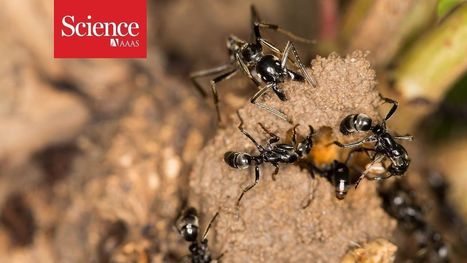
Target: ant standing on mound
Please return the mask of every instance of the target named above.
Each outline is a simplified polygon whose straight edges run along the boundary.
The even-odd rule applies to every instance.
[[[219,214],[218,212],[215,214],[209,223],[200,241],[198,241],[198,230],[199,226],[197,212],[195,208],[191,207],[186,209],[179,218],[176,223],[176,227],[181,236],[187,241],[191,243],[189,248],[191,255],[185,256],[191,258],[191,263],[208,263],[212,262],[211,255],[208,249],[208,241],[207,236],[212,224]],[[217,259],[216,257],[216,263],[223,255],[222,253]]]
[[[316,86],[316,80],[309,75],[304,66],[293,43],[288,41],[283,52],[278,48],[261,36],[260,28],[267,28],[282,33],[295,40],[306,43],[313,43],[313,41],[299,37],[290,32],[283,29],[276,25],[264,23],[260,21],[259,16],[254,6],[251,6],[251,18],[252,22],[253,38],[252,42],[248,42],[232,35],[227,39],[227,47],[229,54],[229,62],[223,65],[210,69],[200,71],[190,74],[190,78],[194,85],[205,98],[207,94],[198,82],[197,78],[216,75],[210,82],[213,99],[216,110],[218,121],[221,122],[221,117],[219,107],[219,99],[216,84],[233,76],[239,71],[243,71],[254,83],[260,89],[250,100],[250,102],[266,110],[284,120],[289,121],[287,116],[278,110],[257,102],[257,99],[269,90],[272,90],[282,102],[287,100],[284,90],[278,86],[287,80],[307,81],[311,86]],[[287,67],[288,60],[302,73],[300,74]],[[263,54],[263,46],[264,46],[280,57],[269,54]],[[293,55],[294,60],[289,57],[290,51]],[[266,86],[261,87],[261,82]]]
[[[347,148],[356,147],[366,143],[375,143],[374,149],[368,148],[362,148],[356,150],[358,151],[365,151],[372,160],[367,169],[362,174],[358,180],[355,187],[357,187],[360,181],[365,177],[371,180],[379,180],[386,179],[394,175],[401,176],[406,172],[409,166],[410,162],[407,152],[403,146],[395,140],[413,140],[413,136],[408,135],[402,136],[394,136],[389,133],[386,126],[386,123],[396,111],[398,106],[397,102],[387,98],[382,98],[386,102],[394,104],[382,122],[379,124],[372,125],[372,119],[368,116],[362,113],[349,115],[342,120],[340,126],[340,132],[346,135],[358,132],[372,132],[372,134],[361,140],[352,143],[344,144],[337,141],[333,142],[340,147]],[[368,171],[374,164],[383,162],[387,157],[391,162],[390,166],[385,169],[384,175],[375,176],[371,178],[367,177]],[[372,157],[369,152],[375,152]]]
[[[312,140],[312,136],[314,132],[312,126],[309,126],[310,134],[299,143],[296,140],[296,129],[298,125],[294,126],[292,136],[292,140],[291,144],[282,143],[278,143],[280,139],[278,136],[271,132],[262,124],[258,123],[265,132],[270,135],[270,137],[265,146],[258,144],[254,138],[247,132],[243,128],[243,120],[237,110],[237,114],[240,120],[238,128],[247,138],[249,138],[259,151],[259,155],[253,155],[243,152],[237,152],[229,151],[224,154],[224,160],[230,167],[238,169],[245,169],[252,165],[255,166],[255,182],[243,189],[241,194],[237,201],[237,206],[239,205],[241,200],[245,193],[252,189],[259,181],[261,175],[259,166],[264,163],[270,163],[276,168],[272,175],[273,179],[274,179],[279,170],[279,163],[286,163],[290,164],[296,162],[302,158],[307,156],[311,149],[313,144]]]

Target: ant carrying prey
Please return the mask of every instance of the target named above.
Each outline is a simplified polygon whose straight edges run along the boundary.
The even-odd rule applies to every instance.
[[[345,144],[335,141],[334,144],[344,148],[350,148],[357,147],[366,143],[375,143],[375,148],[361,148],[356,151],[363,151],[367,153],[371,160],[371,163],[366,167],[370,167],[364,171],[356,183],[356,188],[360,181],[365,177],[372,180],[379,180],[386,179],[394,175],[401,176],[407,171],[410,161],[408,154],[404,147],[395,140],[413,140],[413,136],[408,135],[402,136],[394,136],[389,133],[386,126],[386,123],[397,110],[398,104],[396,101],[386,98],[382,98],[385,102],[392,103],[393,105],[381,123],[379,124],[372,125],[372,119],[368,116],[362,113],[349,115],[342,120],[340,126],[340,131],[345,135],[352,134],[358,132],[371,132],[372,134],[361,140],[351,143]],[[367,177],[368,170],[375,164],[380,163],[384,166],[383,162],[385,159],[389,159],[391,163],[385,170],[384,174],[370,178]],[[370,151],[374,153],[372,157]]]
[[[191,255],[185,256],[191,258],[191,263],[207,263],[212,262],[211,254],[208,249],[208,241],[207,236],[212,224],[219,214],[218,212],[215,214],[209,223],[200,241],[198,241],[198,231],[199,225],[197,213],[196,208],[191,207],[186,209],[178,219],[176,223],[176,227],[181,236],[187,241],[191,243],[189,248]],[[216,263],[224,255],[222,254],[216,258]]]
[[[312,136],[314,132],[312,126],[309,126],[309,134],[298,144],[296,140],[296,129],[298,125],[294,126],[292,133],[292,140],[291,144],[282,143],[278,143],[280,139],[278,136],[271,132],[262,124],[258,123],[260,126],[270,137],[264,146],[257,143],[255,139],[247,132],[243,128],[243,120],[238,112],[237,112],[240,122],[238,129],[248,138],[249,138],[259,151],[259,155],[253,155],[243,152],[237,152],[229,151],[224,154],[224,160],[230,167],[238,169],[245,169],[252,165],[255,166],[255,182],[243,189],[241,194],[237,201],[237,206],[239,205],[241,200],[245,193],[252,189],[258,182],[261,174],[259,166],[264,163],[270,163],[276,168],[272,175],[273,180],[279,171],[279,163],[295,163],[300,159],[307,156],[312,147]]]
[[[266,110],[284,120],[289,121],[286,115],[278,110],[256,101],[269,90],[272,90],[282,102],[287,100],[283,89],[279,85],[287,80],[306,81],[313,86],[317,85],[315,79],[311,77],[305,69],[303,64],[293,43],[289,40],[282,52],[278,48],[261,36],[260,28],[270,29],[284,34],[293,39],[301,42],[310,43],[314,42],[297,36],[292,33],[283,29],[276,25],[264,23],[260,21],[259,16],[254,6],[251,6],[251,19],[253,34],[253,39],[251,43],[232,35],[227,39],[227,47],[229,54],[229,62],[223,65],[210,69],[200,71],[190,74],[190,78],[194,85],[205,98],[206,93],[196,79],[203,77],[217,75],[210,82],[213,99],[216,110],[218,121],[221,122],[221,117],[219,107],[219,99],[216,84],[222,81],[230,78],[240,71],[244,72],[254,83],[260,89],[250,98],[250,102]],[[267,48],[278,56],[263,53],[263,47]],[[300,70],[301,74],[289,68],[288,63]],[[293,53],[293,60],[288,54]]]

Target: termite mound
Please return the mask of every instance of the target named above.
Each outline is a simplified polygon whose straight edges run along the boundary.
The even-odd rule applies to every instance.
[[[318,176],[311,180],[309,172],[293,165],[282,165],[275,181],[270,178],[274,168],[267,164],[261,166],[262,176],[258,185],[245,195],[239,208],[236,207],[236,201],[243,188],[254,181],[254,169],[234,170],[224,163],[223,156],[226,151],[240,151],[257,153],[253,144],[237,128],[239,122],[237,116],[233,115],[230,122],[225,129],[220,130],[199,155],[190,177],[190,202],[199,209],[204,217],[201,222],[207,222],[216,211],[220,211],[220,216],[212,229],[209,240],[214,257],[225,251],[222,260],[226,262],[308,262],[311,258],[315,262],[338,262],[353,245],[378,238],[389,238],[396,224],[382,210],[374,182],[364,181],[357,190],[351,189],[345,200],[335,199],[334,187],[325,179]],[[363,52],[355,52],[343,58],[333,53],[328,58],[318,57],[313,61],[309,71],[317,80],[317,87],[298,82],[288,82],[282,85],[288,97],[287,102],[282,102],[271,92],[260,98],[261,102],[284,112],[291,120],[293,124],[284,121],[252,104],[246,105],[238,111],[244,120],[244,128],[262,144],[267,137],[257,123],[262,123],[284,141],[294,124],[300,124],[297,131],[302,137],[307,134],[309,124],[317,131],[324,127],[330,127],[335,139],[346,142],[357,137],[342,137],[339,132],[340,121],[349,114],[364,113],[377,120],[381,120],[379,110],[383,103],[376,88],[375,73]],[[302,208],[306,201],[310,201],[308,208]]]

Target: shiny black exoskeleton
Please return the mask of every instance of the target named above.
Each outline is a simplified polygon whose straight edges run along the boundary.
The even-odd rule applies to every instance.
[[[407,187],[403,185],[401,181],[398,181],[389,187],[381,188],[379,189],[379,193],[383,201],[383,207],[388,214],[397,220],[401,228],[408,233],[410,237],[414,238],[416,249],[416,253],[411,259],[415,259],[415,262],[449,262],[449,251],[440,234],[431,227],[427,221],[423,210],[414,197],[411,191]]]
[[[393,136],[387,131],[386,124],[387,120],[393,115],[397,108],[398,104],[396,101],[387,98],[383,98],[386,102],[393,103],[392,107],[381,124],[372,125],[372,121],[370,117],[364,114],[353,114],[346,117],[341,121],[340,128],[341,132],[346,135],[358,132],[371,132],[371,135],[359,141],[347,144],[343,144],[339,142],[333,142],[341,147],[350,148],[359,146],[365,143],[375,143],[374,148],[364,148],[368,152],[374,152],[373,156],[370,156],[372,160],[371,164],[383,162],[386,157],[391,161],[391,163],[384,174],[379,176],[373,177],[371,179],[376,180],[385,179],[394,175],[403,175],[408,169],[410,162],[407,152],[403,146],[396,141],[396,139],[403,140],[413,140],[413,137],[408,135],[404,136]],[[366,176],[366,172],[364,172],[356,184],[364,177]]]
[[[354,114],[346,116],[341,122],[340,125],[340,130],[342,134],[347,135],[351,134],[355,132],[364,131],[368,131],[371,129],[372,125],[372,120],[369,116],[362,113],[358,114]]]
[[[270,163],[276,168],[272,175],[273,177],[279,172],[279,164],[282,163],[291,164],[308,155],[313,145],[312,138],[313,132],[313,128],[309,126],[310,131],[308,136],[299,143],[296,140],[296,132],[297,124],[293,129],[291,144],[279,143],[279,137],[269,131],[260,123],[259,124],[265,132],[271,136],[266,145],[259,145],[256,141],[250,134],[243,129],[243,121],[239,115],[241,122],[238,128],[244,135],[250,139],[259,151],[259,155],[253,155],[243,152],[239,152],[229,151],[224,154],[224,161],[233,168],[240,169],[245,169],[253,165],[255,166],[255,182],[243,189],[241,194],[237,201],[238,206],[244,194],[253,188],[258,183],[260,176],[260,165],[264,163]]]
[[[335,191],[336,197],[340,200],[344,199],[347,194],[349,188],[351,184],[350,177],[350,173],[349,169],[347,165],[347,160],[345,163],[335,160],[333,162],[322,169],[313,166],[313,169],[319,172],[321,176],[327,178],[335,187]]]
[[[343,163],[335,160],[331,165],[329,169],[330,170],[326,170],[327,175],[326,176],[334,185],[335,187],[336,197],[341,200],[344,199],[348,191],[348,189],[350,185],[350,174],[349,169],[346,164]]]
[[[306,79],[312,86],[316,86],[316,81],[306,71],[293,43],[288,41],[284,50],[282,51],[265,39],[261,37],[260,28],[267,28],[284,34],[295,40],[307,43],[313,43],[312,41],[302,38],[282,29],[276,25],[261,22],[255,8],[252,5],[251,10],[253,37],[251,42],[245,41],[235,36],[231,35],[227,41],[227,47],[230,59],[228,63],[215,68],[192,73],[190,77],[194,85],[205,98],[207,94],[197,81],[197,78],[213,75],[217,75],[210,83],[219,123],[221,120],[220,113],[218,104],[219,102],[216,85],[217,83],[230,78],[240,71],[244,72],[254,83],[260,90],[249,101],[281,118],[288,121],[287,117],[282,112],[263,104],[256,102],[258,98],[271,89],[282,101],[286,101],[286,95],[279,85],[287,80],[292,80],[303,81]],[[264,48],[268,49],[276,55],[264,54]],[[300,70],[300,74],[291,69],[290,66]],[[288,56],[291,51],[294,57]]]
[[[186,241],[191,242],[189,246],[189,250],[191,254],[188,256],[191,260],[192,263],[207,263],[212,262],[212,258],[208,248],[208,242],[207,235],[212,224],[219,214],[220,213],[216,213],[209,223],[200,241],[198,239],[199,223],[196,208],[191,207],[186,209],[179,218],[176,223],[176,227],[180,234]],[[219,259],[222,255],[221,256],[216,259]]]

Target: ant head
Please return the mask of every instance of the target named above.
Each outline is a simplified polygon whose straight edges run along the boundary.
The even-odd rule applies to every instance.
[[[312,146],[312,141],[310,137],[306,137],[301,143],[299,143],[296,150],[299,155],[299,156],[303,156],[308,155],[311,150]]]
[[[310,124],[309,126],[309,134],[302,142],[298,144],[296,150],[299,155],[302,156],[308,155],[311,150],[312,146],[313,146],[312,137],[314,133],[314,130],[312,126]]]
[[[357,131],[368,131],[371,129],[372,125],[372,120],[368,115],[364,114],[360,113],[362,114],[358,114],[355,119],[355,123],[354,124]]]
[[[177,229],[186,241],[192,242],[196,241],[196,240],[198,236],[198,221],[197,212],[195,208],[191,207],[184,211],[178,220],[177,219],[176,225]]]

